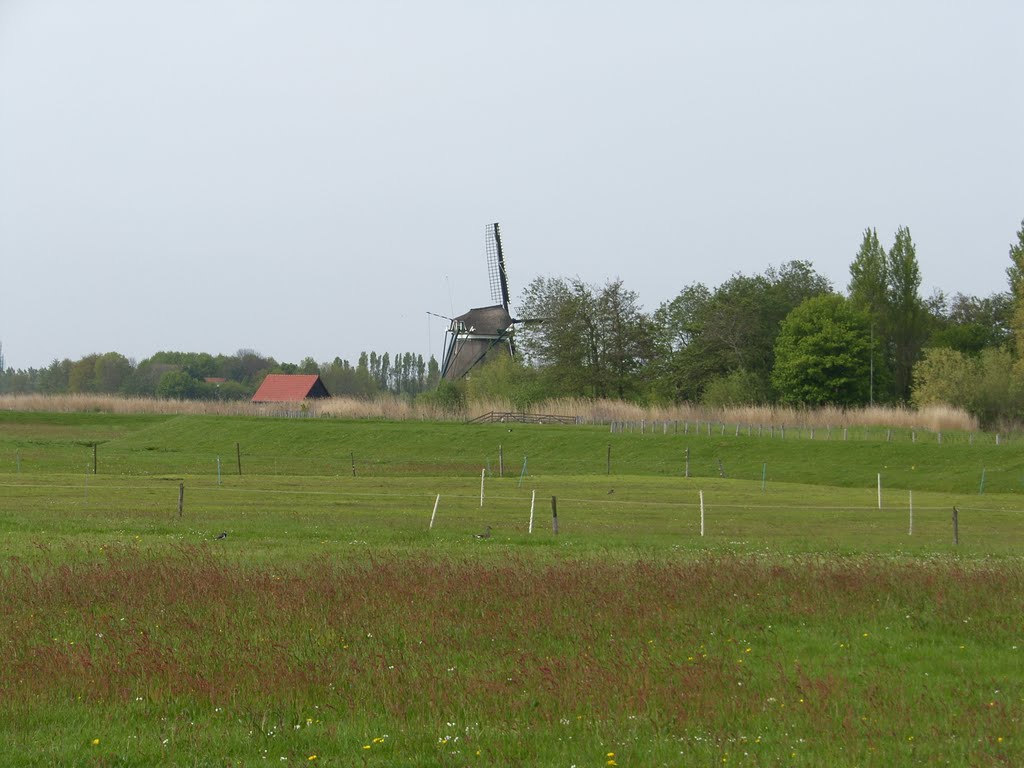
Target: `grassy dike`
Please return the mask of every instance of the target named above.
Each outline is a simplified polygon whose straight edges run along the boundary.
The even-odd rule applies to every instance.
[[[746,434],[613,433],[597,427],[279,420],[233,417],[1,413],[0,418],[0,644],[0,737],[16,765],[659,765],[1017,765],[1024,759],[1024,567],[1018,485],[1023,471],[1017,446],[947,435],[941,445],[898,432],[892,441]],[[960,545],[952,545],[952,505],[960,509]],[[551,496],[557,497],[560,533],[551,532]],[[914,495],[914,535],[908,535],[910,493]],[[700,536],[700,492],[705,498],[705,536]],[[878,510],[876,477],[883,476],[883,508]],[[480,506],[480,474],[487,466],[484,505]],[[526,532],[535,493],[534,531]],[[682,477],[689,447],[691,478]],[[491,538],[474,538],[488,524]]]

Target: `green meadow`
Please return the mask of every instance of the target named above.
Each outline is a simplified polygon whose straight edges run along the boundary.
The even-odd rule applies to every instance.
[[[0,734],[10,765],[322,765],[763,766],[1020,765],[1024,760],[1024,453],[1015,438],[874,428],[839,430],[670,422],[625,427],[236,417],[2,412],[0,416],[0,644]]]

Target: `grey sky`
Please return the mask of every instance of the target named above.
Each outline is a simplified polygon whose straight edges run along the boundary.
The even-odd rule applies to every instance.
[[[650,310],[696,280],[715,287],[735,272],[757,273],[791,259],[806,259],[842,289],[865,227],[875,226],[887,247],[898,225],[910,226],[923,272],[923,288],[985,295],[1006,289],[1007,249],[1024,215],[1023,2],[1000,2],[603,2],[592,0],[376,2],[312,0],[0,0],[0,341],[9,367],[44,366],[54,359],[114,350],[139,360],[164,349],[226,353],[249,347],[283,361],[356,359],[360,351],[441,353],[444,324],[426,311],[447,314],[490,303],[482,240],[486,222],[501,221],[513,298],[538,274],[576,276],[597,284],[619,276]]]

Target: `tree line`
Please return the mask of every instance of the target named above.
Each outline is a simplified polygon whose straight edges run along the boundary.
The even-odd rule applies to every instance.
[[[277,361],[252,349],[242,349],[231,355],[212,355],[207,353],[162,351],[137,363],[117,352],[87,355],[78,360],[54,360],[47,368],[0,369],[0,393],[80,394],[92,393],[184,399],[227,400],[249,399],[269,373],[300,374],[318,374],[331,395],[346,395],[369,398],[385,392],[415,396],[435,388],[440,377],[439,365],[433,357],[424,362],[423,356],[408,352],[394,354],[361,353],[356,365],[337,357],[332,362],[318,363],[309,356],[297,364]],[[0,365],[3,359],[0,347]]]
[[[987,423],[1024,418],[1024,220],[1009,253],[1008,290],[983,297],[937,292],[923,298],[917,249],[908,228],[900,227],[887,247],[873,228],[866,229],[850,264],[846,291],[838,291],[806,261],[791,261],[755,275],[736,274],[714,289],[693,282],[648,314],[641,309],[638,296],[616,279],[597,286],[578,278],[537,277],[527,286],[519,315],[544,318],[544,324],[523,326],[516,339],[526,362],[506,363],[466,384],[469,393],[503,389],[525,403],[537,396],[614,397],[649,403],[690,402],[715,407],[752,404],[863,406],[872,404],[915,405],[946,403],[969,410]]]

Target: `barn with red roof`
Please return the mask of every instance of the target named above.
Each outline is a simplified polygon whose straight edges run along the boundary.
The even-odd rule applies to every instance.
[[[256,403],[291,402],[300,402],[307,399],[331,397],[318,375],[280,374],[268,374],[253,396],[251,402]]]

